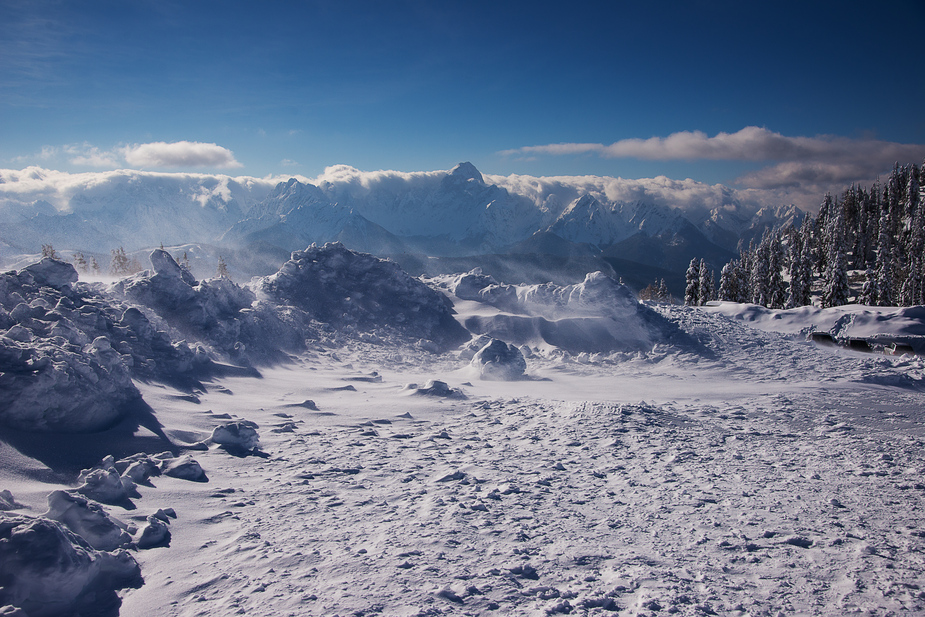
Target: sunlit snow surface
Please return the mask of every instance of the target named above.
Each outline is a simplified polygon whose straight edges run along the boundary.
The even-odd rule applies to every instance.
[[[189,393],[150,383],[136,383],[167,437],[180,446],[207,440],[216,426],[237,419],[257,423],[261,450],[244,457],[216,446],[190,451],[209,477],[203,484],[160,475],[137,487],[136,510],[105,506],[114,517],[140,525],[159,508],[175,508],[169,546],[135,552],[145,585],[122,591],[121,615],[412,615],[677,614],[681,615],[908,614],[925,612],[924,361],[816,347],[799,336],[763,331],[714,308],[659,307],[653,310],[687,337],[685,345],[657,345],[650,351],[568,355],[542,350],[527,358],[527,379],[483,382],[461,357],[358,342],[309,349],[292,364],[262,370],[262,377],[221,378]],[[61,487],[74,457],[67,449],[0,446],[0,488],[9,489],[30,516],[43,513],[48,492]],[[67,438],[72,450],[88,458],[167,449],[149,429],[117,430]],[[435,378],[465,395],[446,398],[415,394]],[[496,315],[496,308],[459,302],[461,323],[474,312]]]

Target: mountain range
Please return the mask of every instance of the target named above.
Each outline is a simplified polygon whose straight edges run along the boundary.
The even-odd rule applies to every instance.
[[[704,197],[688,186],[646,188],[629,193],[619,179],[590,177],[543,178],[484,176],[470,163],[461,163],[451,170],[408,174],[397,172],[363,172],[344,166],[330,167],[320,179],[292,178],[282,181],[197,174],[177,174],[125,171],[67,176],[67,184],[55,179],[56,172],[34,168],[16,172],[0,169],[0,258],[38,252],[43,244],[52,244],[59,250],[106,255],[118,245],[130,251],[198,243],[228,255],[250,255],[240,271],[259,270],[253,255],[266,255],[268,262],[314,243],[338,241],[353,249],[394,258],[409,270],[434,271],[489,263],[493,259],[541,270],[563,270],[593,267],[626,277],[638,287],[660,276],[675,287],[691,258],[700,256],[717,269],[766,227],[800,221],[805,214],[794,206],[766,207],[740,200],[734,190],[720,186],[695,185]],[[657,178],[662,185],[675,181]]]

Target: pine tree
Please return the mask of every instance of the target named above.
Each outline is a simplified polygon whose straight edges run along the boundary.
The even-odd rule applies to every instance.
[[[90,266],[92,271],[95,275],[99,275],[101,271],[99,264],[96,259],[95,256],[91,256]]]
[[[230,278],[230,277],[227,265],[222,256],[220,254],[217,267],[216,276],[220,278]]]
[[[738,269],[738,263],[735,259],[724,265],[721,271],[718,299],[733,302],[738,302],[740,297]]]
[[[704,305],[710,301],[715,299],[714,280],[714,274],[712,270],[708,268],[705,260],[701,259],[699,264],[698,285],[698,305]]]
[[[669,291],[666,283],[663,277],[659,283],[658,294],[658,301],[664,303],[672,303],[671,295]]]
[[[885,208],[880,216],[876,263],[876,280],[877,298],[876,304],[880,306],[892,306],[894,302],[893,295],[894,284],[893,280],[894,276],[894,255],[891,230],[892,224],[889,208]]]
[[[847,274],[847,257],[845,245],[844,226],[844,214],[842,208],[837,208],[831,221],[828,234],[829,242],[822,302],[824,308],[839,306],[847,304],[849,288]]]
[[[87,273],[89,269],[88,264],[84,255],[80,252],[76,252],[73,257],[74,266],[77,271],[81,273]]]
[[[42,244],[42,258],[60,259],[58,255],[52,244]]]
[[[768,306],[770,301],[769,284],[770,280],[769,275],[770,247],[770,232],[766,231],[762,239],[751,258],[751,263],[752,267],[749,278],[749,286],[751,294],[751,302],[758,305],[764,306]]]
[[[861,304],[869,306],[876,306],[878,302],[877,278],[875,273],[871,268],[867,268],[865,274],[865,281],[863,284],[861,294],[858,301]]]
[[[776,309],[783,308],[786,302],[786,289],[781,272],[784,259],[782,242],[779,233],[773,232],[769,236],[768,257],[768,307]]]
[[[800,233],[796,232],[791,235],[790,252],[790,262],[789,267],[790,279],[788,289],[788,294],[785,308],[794,308],[803,305],[802,301],[806,294],[804,290],[808,283],[805,279],[804,274],[805,270],[803,262],[803,248],[802,237]]]
[[[131,273],[130,270],[131,265],[129,260],[123,247],[120,246],[118,249],[111,250],[111,258],[110,273],[114,276],[125,276]]]
[[[694,257],[690,263],[685,278],[686,284],[685,289],[684,304],[690,306],[695,306],[699,305],[700,271],[699,261]]]

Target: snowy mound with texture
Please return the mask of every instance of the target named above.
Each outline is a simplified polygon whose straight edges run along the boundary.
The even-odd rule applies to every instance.
[[[516,347],[496,339],[494,339],[475,353],[470,365],[477,370],[480,379],[495,381],[509,381],[522,379],[526,370],[526,362],[520,350]]]
[[[149,308],[180,335],[195,339],[223,356],[246,363],[261,363],[280,359],[279,351],[296,352],[304,349],[305,323],[284,321],[273,307],[258,303],[253,292],[226,278],[216,278],[199,282],[166,251],[157,249],[150,256],[153,271],[146,270],[116,283],[111,289],[112,293],[129,301]]]
[[[0,274],[0,391],[0,423],[17,428],[31,430],[80,431],[96,430],[116,422],[124,414],[126,404],[141,397],[131,379],[123,347],[113,348],[113,343],[123,342],[134,334],[131,328],[118,328],[119,319],[110,306],[104,305],[88,294],[74,289],[77,273],[70,264],[48,258],[21,271]]]
[[[4,582],[0,590],[0,606],[15,606],[31,617],[48,617],[66,615],[103,615],[118,611],[121,601],[114,591],[121,589],[141,587],[142,582],[139,565],[125,549],[108,552],[94,549],[84,539],[70,531],[61,523],[48,519],[0,513],[0,581]]]
[[[303,251],[293,252],[290,260],[275,274],[258,280],[251,284],[259,299],[283,305],[288,305],[304,311],[312,318],[345,332],[373,331],[382,336],[393,333],[403,338],[421,339],[435,345],[434,350],[452,348],[469,339],[469,333],[454,319],[450,303],[445,297],[403,271],[397,264],[368,255],[351,251],[339,243],[330,243],[321,247],[313,246]]]
[[[449,290],[462,300],[469,300],[492,306],[501,311],[495,314],[474,314],[464,319],[465,327],[475,334],[483,334],[514,344],[543,348],[554,347],[573,353],[649,350],[658,343],[679,343],[683,338],[675,326],[637,300],[627,287],[600,272],[589,273],[581,283],[563,286],[548,283],[540,285],[504,285],[476,269],[468,273],[452,277],[447,281]]]

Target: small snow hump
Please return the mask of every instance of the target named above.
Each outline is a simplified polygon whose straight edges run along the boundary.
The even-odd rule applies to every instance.
[[[470,365],[478,371],[479,379],[495,381],[510,381],[522,379],[526,370],[526,362],[523,355],[517,347],[497,339],[493,339],[478,351],[472,359]]]

